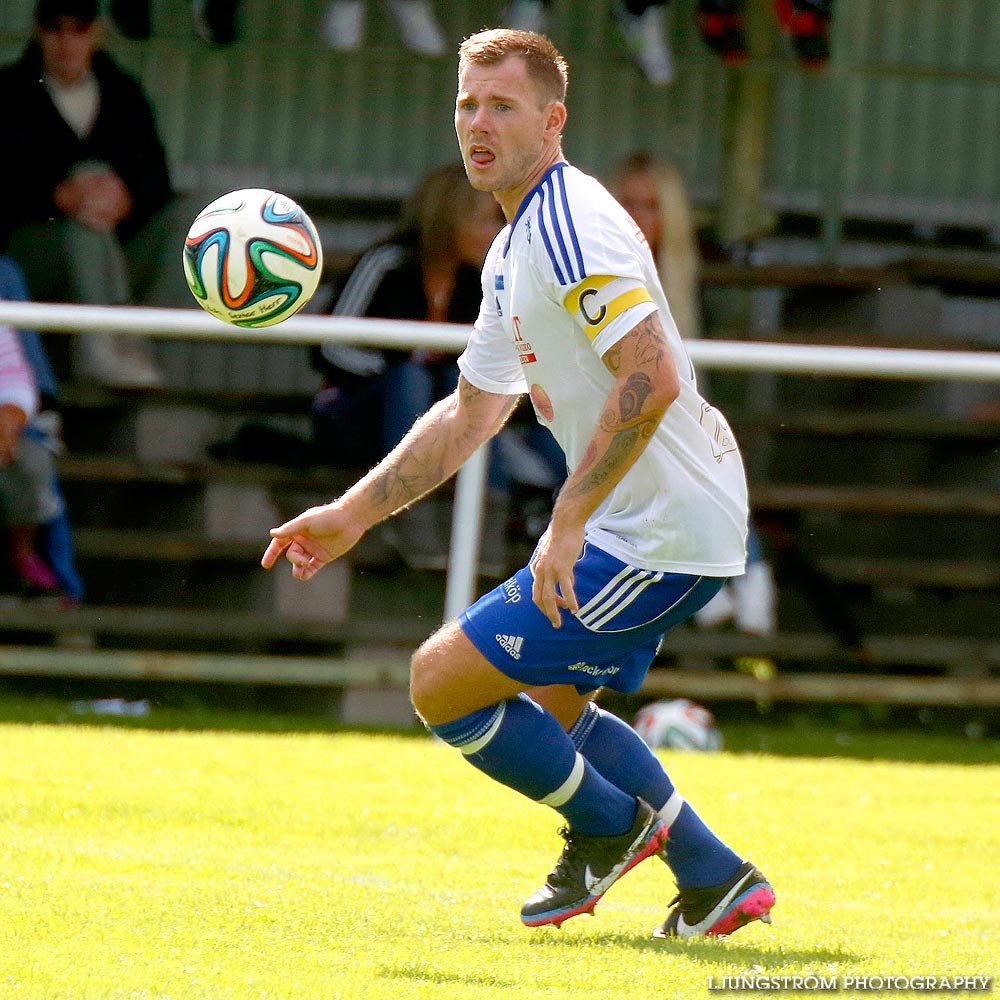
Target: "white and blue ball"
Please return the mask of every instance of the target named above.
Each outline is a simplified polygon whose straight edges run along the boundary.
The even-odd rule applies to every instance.
[[[632,725],[649,747],[705,752],[721,750],[723,743],[722,733],[716,728],[713,715],[705,708],[687,699],[675,699],[653,702],[640,709]]]

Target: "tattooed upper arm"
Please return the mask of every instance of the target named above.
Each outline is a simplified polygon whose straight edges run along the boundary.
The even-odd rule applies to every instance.
[[[613,375],[618,376],[624,364],[628,368],[648,370],[655,370],[666,364],[672,365],[673,361],[668,342],[657,312],[653,312],[642,320],[628,334],[606,351],[601,360]]]

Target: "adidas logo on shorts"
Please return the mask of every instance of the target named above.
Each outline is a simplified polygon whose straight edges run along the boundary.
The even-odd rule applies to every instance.
[[[521,657],[521,650],[524,640],[522,636],[515,636],[500,634],[495,635],[497,641],[506,652],[513,658],[519,660]]]

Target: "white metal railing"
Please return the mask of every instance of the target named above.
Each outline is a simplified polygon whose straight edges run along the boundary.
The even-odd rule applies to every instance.
[[[307,315],[294,317],[276,326],[247,331],[227,324],[198,309],[178,310],[138,307],[72,305],[0,301],[0,324],[48,331],[77,332],[103,331],[124,335],[257,343],[304,344],[338,341],[383,348],[423,348],[460,353],[469,335],[467,326],[421,322]],[[901,379],[1000,382],[1000,352],[980,352],[825,346],[729,341],[693,340],[686,345],[693,362],[698,368]],[[454,617],[474,599],[486,468],[486,448],[482,448],[462,467],[457,478],[445,604],[445,618]]]

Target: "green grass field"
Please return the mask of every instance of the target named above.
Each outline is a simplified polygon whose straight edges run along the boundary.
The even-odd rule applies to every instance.
[[[198,720],[179,712],[160,721],[171,728],[16,721],[0,723],[0,996],[54,1000],[114,998],[393,998],[632,998],[712,996],[708,979],[741,974],[851,976],[1000,974],[997,859],[1000,855],[1000,764],[911,762],[741,753],[663,756],[676,782],[723,837],[754,859],[773,880],[778,897],[773,926],[752,925],[725,941],[657,942],[648,933],[664,917],[674,887],[664,864],[648,861],[610,890],[593,917],[577,917],[560,930],[522,928],[519,905],[547,873],[561,847],[556,814],[488,781],[451,750],[421,736],[312,731],[253,731],[246,716],[215,721],[232,729],[197,729]]]

